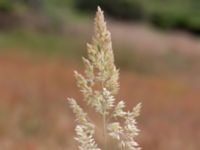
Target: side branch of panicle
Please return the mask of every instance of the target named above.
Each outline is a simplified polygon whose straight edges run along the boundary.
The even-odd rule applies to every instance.
[[[77,104],[76,100],[72,99],[73,98],[68,98],[69,104],[76,116],[76,120],[78,124],[75,129],[77,137],[76,135],[75,139],[80,143],[79,149],[82,150],[100,150],[95,142],[94,137],[95,130],[95,126],[91,123],[87,115],[87,113],[85,113],[81,107]]]

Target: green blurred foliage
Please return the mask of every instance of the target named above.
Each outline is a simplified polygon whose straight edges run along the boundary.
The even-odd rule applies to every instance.
[[[14,6],[12,2],[9,0],[0,0],[0,12],[9,13],[13,10],[13,6]]]
[[[75,7],[76,7],[81,10],[91,11],[95,11],[97,7],[97,6],[101,6],[103,10],[104,10],[109,14],[112,16],[122,19],[141,19],[143,16],[144,10],[142,5],[141,5],[139,1],[135,0],[111,0],[107,1],[101,0],[75,0]]]
[[[165,29],[186,29],[192,31],[196,33],[200,33],[200,0],[0,0],[0,13],[8,13],[12,12],[17,9],[26,7],[28,11],[29,10],[36,13],[41,12],[54,20],[59,23],[67,14],[71,14],[71,19],[76,17],[72,15],[75,13],[74,9],[83,11],[80,14],[84,11],[90,13],[94,14],[95,10],[98,5],[102,7],[109,16],[116,18],[126,20],[136,20],[148,22],[158,27]],[[26,11],[23,13],[27,13]]]
[[[98,5],[102,7],[106,12],[108,14],[113,17],[118,18],[125,20],[140,20],[149,22],[158,27],[165,29],[173,29],[180,28],[185,29],[196,32],[200,32],[200,1],[198,0],[111,0],[107,1],[103,0],[74,0],[75,4],[76,8],[77,8],[84,11],[94,11]]]
[[[200,1],[194,0],[167,0],[169,1],[154,0],[155,2],[150,5],[146,5],[147,8],[149,6],[148,19],[155,25],[166,29],[177,28],[187,29],[191,31],[198,32],[200,31],[200,16],[199,18],[200,10]]]

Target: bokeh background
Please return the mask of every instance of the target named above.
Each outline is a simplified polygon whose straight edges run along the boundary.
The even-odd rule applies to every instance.
[[[86,108],[74,80],[73,70],[82,71],[81,57],[86,55],[86,43],[91,41],[93,30],[93,20],[97,4],[104,8],[109,29],[112,33],[113,45],[117,67],[120,68],[120,80],[121,88],[117,100],[125,100],[129,109],[140,101],[144,104],[141,115],[138,119],[138,125],[141,130],[137,140],[144,150],[199,150],[200,146],[200,32],[200,0],[194,0],[0,0],[0,150],[77,150],[76,143],[73,138],[74,134],[75,119],[67,103],[67,97],[75,97],[84,108]]]

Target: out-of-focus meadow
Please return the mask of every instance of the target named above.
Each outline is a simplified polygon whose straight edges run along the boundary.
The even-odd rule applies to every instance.
[[[141,130],[137,140],[144,150],[198,150],[200,146],[200,40],[200,2],[196,0],[111,0],[107,1],[95,0],[0,0],[0,150],[77,150],[77,143],[73,140],[75,119],[67,103],[67,97],[75,97],[84,108],[86,108],[74,80],[73,70],[83,71],[83,66],[81,62],[81,57],[86,55],[86,43],[91,41],[93,30],[93,19],[97,5],[101,6],[104,10],[109,29],[112,34],[114,52],[117,66],[120,70],[120,93],[116,98],[125,100],[129,109],[140,101],[144,104],[141,115],[138,119],[138,125]]]

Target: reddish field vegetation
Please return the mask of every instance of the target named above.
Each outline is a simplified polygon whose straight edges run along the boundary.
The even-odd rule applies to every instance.
[[[65,150],[73,150],[77,149],[73,138],[74,134],[74,117],[67,103],[67,97],[75,97],[81,100],[81,96],[76,87],[73,72],[74,68],[80,70],[80,66],[57,58],[34,59],[29,57],[1,55],[0,58],[0,150]],[[138,119],[141,132],[138,141],[144,150],[198,150],[200,146],[199,140],[200,138],[200,120],[199,116],[200,112],[200,95],[199,88],[195,81],[190,83],[191,76],[186,79],[181,79],[177,76],[140,75],[132,71],[122,71],[120,77],[121,89],[117,99],[125,99],[127,104],[128,108],[141,101],[143,103],[143,107],[141,115]]]

